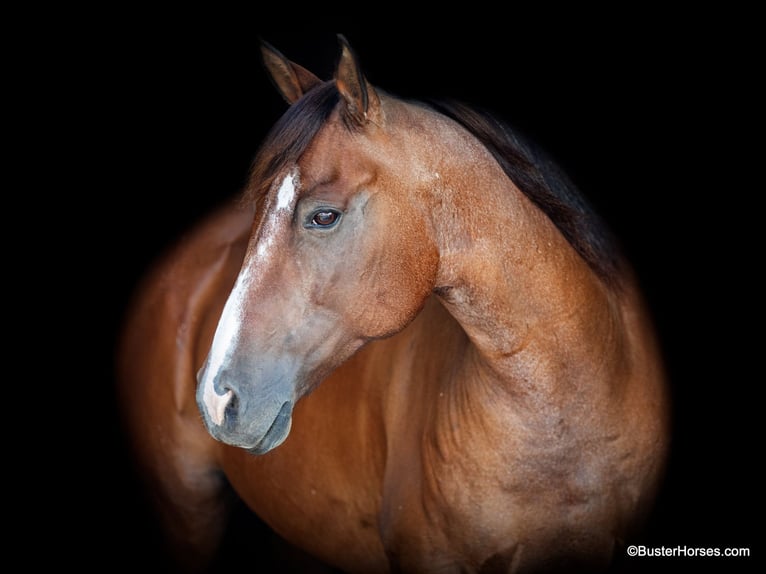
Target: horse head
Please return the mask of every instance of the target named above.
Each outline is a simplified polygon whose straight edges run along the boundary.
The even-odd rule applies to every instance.
[[[198,375],[197,401],[209,432],[217,439],[261,455],[280,445],[289,434],[294,404],[368,341],[399,332],[416,316],[433,288],[438,266],[438,253],[427,220],[427,210],[417,204],[419,180],[406,179],[402,174],[417,173],[413,152],[387,127],[397,101],[376,90],[362,75],[357,58],[341,36],[341,55],[332,80],[324,82],[265,43],[262,48],[265,64],[275,85],[291,106],[277,122],[257,154],[244,198],[257,203],[256,215],[242,267],[223,310],[206,360]]]

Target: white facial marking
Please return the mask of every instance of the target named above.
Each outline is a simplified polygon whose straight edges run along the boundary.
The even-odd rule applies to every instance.
[[[269,236],[264,238],[261,242],[259,242],[257,250],[257,254],[259,258],[265,258],[273,242],[273,237]]]
[[[274,237],[277,232],[278,227],[277,222],[281,215],[292,210],[296,199],[299,182],[299,175],[298,168],[294,167],[283,179],[277,192],[276,203],[276,211],[271,215],[271,219],[265,222],[259,243],[256,251],[258,258],[264,260],[269,257],[271,248],[274,242]]]
[[[277,198],[277,210],[280,211],[289,208],[295,196],[297,188],[298,171],[296,167],[295,169],[287,174],[283,180],[278,191]]]
[[[222,395],[218,395],[213,386],[212,381],[204,387],[203,396],[203,401],[206,407],[209,418],[215,425],[221,425],[223,421],[226,407],[232,395],[232,391],[228,390]]]
[[[220,425],[223,421],[225,409],[232,395],[232,391],[228,390],[222,394],[218,394],[214,387],[214,381],[219,372],[228,360],[231,350],[235,347],[239,337],[244,297],[248,290],[250,274],[248,268],[244,268],[238,277],[234,287],[224,307],[222,314],[215,332],[208,358],[208,365],[205,371],[205,378],[201,383],[203,387],[203,402],[213,423]]]
[[[256,250],[256,259],[245,263],[227,300],[215,332],[208,358],[208,364],[201,384],[203,393],[202,399],[210,419],[215,424],[220,425],[223,421],[226,407],[233,393],[230,389],[219,395],[214,386],[214,380],[228,362],[239,341],[246,297],[252,286],[253,276],[257,275],[252,271],[268,259],[279,227],[278,220],[283,213],[291,211],[295,203],[299,181],[297,166],[284,177],[277,192],[276,203],[276,210],[264,224]]]

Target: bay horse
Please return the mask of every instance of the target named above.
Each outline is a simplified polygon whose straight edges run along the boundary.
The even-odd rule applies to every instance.
[[[192,568],[205,566],[215,554],[225,525],[227,484],[279,536],[333,567],[348,572],[522,572],[606,568],[645,519],[662,480],[669,441],[668,394],[659,345],[633,273],[600,220],[566,176],[541,151],[496,119],[460,104],[405,101],[369,84],[349,43],[341,35],[339,59],[332,79],[326,82],[263,42],[262,55],[273,82],[290,105],[260,147],[242,196],[198,225],[148,273],[128,314],[118,356],[119,395],[135,456],[176,554]]]

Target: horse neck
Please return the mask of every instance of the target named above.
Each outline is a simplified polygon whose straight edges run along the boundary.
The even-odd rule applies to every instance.
[[[603,284],[548,218],[509,179],[488,151],[470,135],[457,130],[451,137],[442,137],[438,140],[452,149],[434,149],[434,158],[459,158],[453,165],[437,159],[431,168],[437,175],[429,207],[432,228],[440,254],[440,266],[435,291],[445,306],[467,334],[475,352],[467,355],[488,380],[516,395],[520,392],[549,401],[556,396],[571,396],[571,387],[565,394],[560,385],[589,385],[593,379],[585,373],[594,369],[610,368],[620,350],[619,326],[621,311],[618,294]],[[581,377],[572,371],[582,369]]]

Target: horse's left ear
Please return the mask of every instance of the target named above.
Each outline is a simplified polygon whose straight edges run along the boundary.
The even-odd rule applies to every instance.
[[[335,74],[336,86],[345,104],[348,116],[358,124],[362,124],[368,121],[375,121],[380,111],[380,101],[375,90],[362,74],[357,58],[346,39],[343,35],[338,35],[342,50]]]

